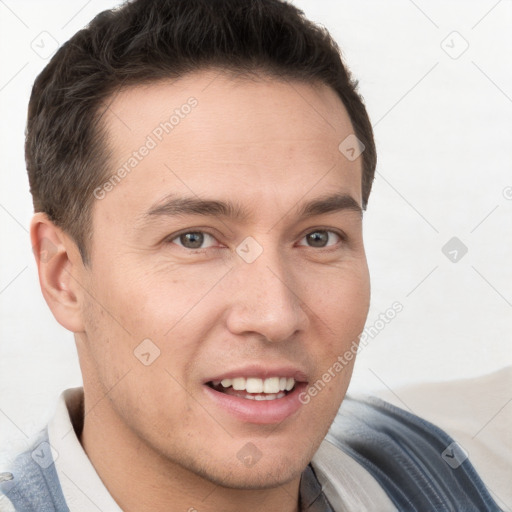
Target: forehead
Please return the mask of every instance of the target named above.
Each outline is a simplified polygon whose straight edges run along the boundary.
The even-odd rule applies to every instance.
[[[286,111],[286,120],[293,113],[295,120],[310,123],[313,131],[329,128],[334,131],[353,131],[348,115],[340,99],[334,90],[321,82],[307,82],[261,74],[239,74],[226,70],[208,69],[187,74],[177,79],[163,80],[122,88],[115,93],[108,105],[105,118],[110,127],[115,129],[116,121],[122,124],[126,120],[125,128],[131,130],[138,125],[144,126],[144,120],[150,120],[151,113],[158,115],[171,112],[185,103],[191,97],[195,97],[202,108],[196,110],[194,118],[203,122],[209,119],[215,123],[230,120],[229,125],[235,126],[237,120],[244,121],[249,116],[253,122],[262,121],[265,129],[269,130],[269,121],[273,118],[277,119]],[[223,114],[220,118],[212,119],[211,114]],[[120,119],[117,114],[124,114],[126,118]],[[237,118],[227,118],[231,114],[236,114]]]
[[[341,101],[332,89],[324,85],[264,77],[234,77],[224,72],[210,70],[187,75],[178,80],[164,81],[123,89],[111,100],[105,114],[111,165],[106,177],[118,175],[108,196],[109,201],[129,202],[134,212],[140,213],[147,204],[173,193],[202,196],[232,196],[236,188],[237,201],[250,200],[257,203],[277,194],[282,202],[288,196],[294,201],[313,187],[327,189],[344,187],[361,204],[361,158],[351,162],[339,150],[340,143],[353,133],[351,122]]]

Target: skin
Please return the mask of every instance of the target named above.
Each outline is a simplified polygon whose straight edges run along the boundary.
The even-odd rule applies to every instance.
[[[86,416],[80,442],[109,491],[124,511],[250,511],[297,511],[300,477],[325,435],[347,390],[354,360],[308,403],[276,426],[241,421],[211,402],[204,390],[204,379],[249,363],[291,365],[303,370],[310,384],[316,382],[361,333],[369,308],[370,284],[363,242],[361,214],[349,208],[304,218],[297,214],[304,203],[333,193],[348,194],[361,206],[361,158],[349,162],[337,147],[353,130],[345,108],[329,87],[261,77],[249,79],[206,70],[180,79],[125,89],[115,96],[105,117],[113,173],[175,109],[194,96],[199,104],[118,184],[93,206],[90,262],[84,266],[75,243],[42,213],[35,214],[31,227],[32,244],[41,250],[50,243],[51,257],[37,257],[42,291],[58,322],[74,333],[84,382]],[[144,213],[171,194],[236,202],[248,212],[244,219],[210,215],[148,216]],[[160,349],[160,355],[147,367],[134,356],[134,349],[147,337]],[[264,251],[253,263],[246,263],[235,250],[248,235],[254,238]],[[210,233],[201,249],[185,248],[176,235],[188,231]],[[249,468],[236,455],[249,442],[261,451],[261,458]],[[312,246],[308,234],[321,231],[327,247]]]

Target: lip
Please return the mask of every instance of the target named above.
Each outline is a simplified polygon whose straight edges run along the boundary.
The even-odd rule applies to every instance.
[[[300,393],[306,389],[308,380],[306,373],[296,367],[286,366],[273,367],[258,365],[250,365],[227,371],[207,379],[203,383],[203,388],[208,400],[212,402],[215,407],[220,409],[241,422],[264,425],[280,423],[295,414],[303,405],[299,398]],[[256,401],[226,394],[215,390],[207,384],[212,382],[230,378],[243,377],[248,378],[252,377],[264,379],[277,376],[281,377],[294,378],[296,382],[293,390],[289,392],[282,398],[267,401],[267,400]]]
[[[223,410],[243,423],[261,424],[259,425],[280,423],[295,414],[303,405],[299,398],[300,393],[307,388],[307,382],[297,382],[293,390],[289,392],[282,398],[268,401],[266,400],[257,401],[230,395],[217,391],[205,384],[203,388],[208,399],[213,402],[214,406]]]

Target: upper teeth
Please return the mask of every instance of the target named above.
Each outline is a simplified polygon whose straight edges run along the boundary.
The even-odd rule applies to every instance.
[[[294,378],[278,377],[273,377],[265,379],[237,377],[232,379],[224,379],[221,381],[221,385],[226,388],[232,386],[234,390],[244,390],[250,393],[268,393],[275,394],[285,390],[289,391],[294,387],[295,383]]]

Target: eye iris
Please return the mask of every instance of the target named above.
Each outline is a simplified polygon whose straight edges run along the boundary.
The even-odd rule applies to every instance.
[[[314,247],[324,247],[327,245],[328,241],[328,233],[325,231],[319,231],[317,232],[311,233],[307,235],[308,244]]]
[[[325,246],[329,240],[329,236],[327,232],[325,231],[315,231],[314,233],[310,233],[307,237],[308,238],[308,242],[314,247],[325,247]]]
[[[200,248],[204,241],[204,234],[199,232],[191,232],[180,235],[180,240],[181,244],[185,247],[194,249],[195,248]]]

